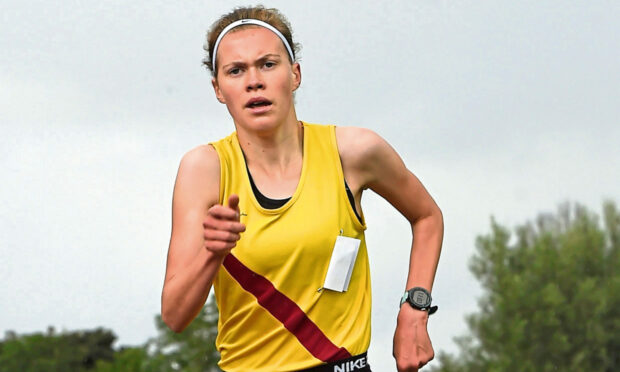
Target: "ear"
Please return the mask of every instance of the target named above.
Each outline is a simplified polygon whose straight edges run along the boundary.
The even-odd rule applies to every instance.
[[[226,103],[224,98],[219,87],[219,85],[216,78],[214,76],[212,79],[212,85],[214,89],[215,94],[217,98],[220,103],[224,104]]]
[[[301,83],[301,70],[299,62],[295,62],[291,67],[291,71],[293,75],[293,91],[294,91],[298,89]]]

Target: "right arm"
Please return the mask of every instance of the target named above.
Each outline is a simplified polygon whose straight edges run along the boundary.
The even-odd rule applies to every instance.
[[[172,229],[167,261],[161,304],[162,319],[174,332],[180,332],[187,327],[200,311],[206,300],[216,274],[225,257],[235,245],[245,227],[239,221],[237,206],[239,197],[233,196],[229,199],[229,208],[219,205],[220,164],[216,151],[209,145],[203,145],[187,153],[181,161],[174,189],[172,211]]]

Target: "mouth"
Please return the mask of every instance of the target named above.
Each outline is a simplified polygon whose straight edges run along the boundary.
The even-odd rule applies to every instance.
[[[262,97],[251,98],[246,104],[245,107],[248,108],[253,109],[251,108],[265,107],[269,106],[273,103],[272,102]]]

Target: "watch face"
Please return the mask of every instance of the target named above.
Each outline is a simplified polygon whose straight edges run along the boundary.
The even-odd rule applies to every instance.
[[[418,307],[423,308],[430,306],[431,302],[431,300],[430,295],[426,291],[419,289],[414,289],[409,292],[409,299],[411,303]]]

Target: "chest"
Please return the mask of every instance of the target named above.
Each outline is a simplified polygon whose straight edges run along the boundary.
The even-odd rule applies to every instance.
[[[238,257],[258,272],[268,276],[283,270],[292,269],[296,266],[313,267],[323,266],[330,258],[334,243],[341,230],[341,219],[338,205],[323,199],[310,203],[299,200],[282,213],[266,214],[257,209],[246,208],[247,212],[241,218],[246,225],[246,229],[233,252]]]

